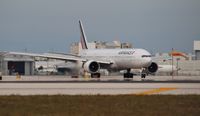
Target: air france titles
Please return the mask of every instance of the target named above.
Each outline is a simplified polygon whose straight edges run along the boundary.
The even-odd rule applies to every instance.
[[[136,52],[134,51],[121,51],[117,53],[120,55],[132,55]]]

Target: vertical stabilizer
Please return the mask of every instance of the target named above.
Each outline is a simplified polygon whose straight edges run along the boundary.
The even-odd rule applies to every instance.
[[[82,48],[83,49],[88,49],[88,45],[86,36],[84,30],[81,20],[79,20],[80,31],[81,35],[80,40]]]

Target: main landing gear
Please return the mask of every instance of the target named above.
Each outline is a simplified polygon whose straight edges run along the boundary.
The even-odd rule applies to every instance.
[[[100,76],[100,73],[91,73],[91,78],[100,78],[101,74]]]
[[[131,69],[127,69],[127,71],[128,72],[124,73],[124,78],[133,78],[133,75],[135,74],[131,73],[130,74]]]
[[[124,73],[124,79],[126,79],[133,78],[134,74],[129,72],[131,71],[130,70],[132,69],[127,69],[127,71],[128,72]],[[146,70],[142,70],[141,75],[142,80],[143,79],[146,78],[147,74]]]

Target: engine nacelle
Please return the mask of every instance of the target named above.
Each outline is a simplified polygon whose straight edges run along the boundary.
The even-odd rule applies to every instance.
[[[158,66],[157,63],[153,62],[152,62],[150,66],[146,68],[147,72],[151,74],[156,72],[158,70]]]
[[[92,60],[90,61],[85,62],[83,66],[84,70],[90,73],[95,73],[99,71],[100,67],[99,63],[95,61]]]

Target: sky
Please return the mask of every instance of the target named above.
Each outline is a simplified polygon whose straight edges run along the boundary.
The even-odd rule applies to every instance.
[[[0,0],[0,51],[17,51],[24,52],[24,51],[40,53],[53,51],[67,53],[70,49],[70,44],[74,42],[79,42],[80,34],[78,20],[81,19],[83,23],[88,41],[102,41],[111,42],[115,40],[119,40],[122,42],[131,42],[135,48],[142,48],[146,49],[152,53],[161,52],[169,52],[172,48],[184,52],[191,53],[193,49],[193,40],[200,40],[200,0]]]

